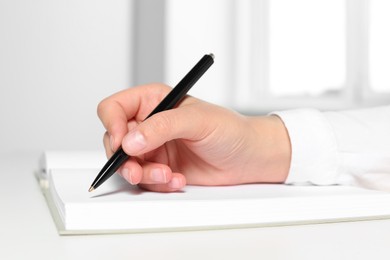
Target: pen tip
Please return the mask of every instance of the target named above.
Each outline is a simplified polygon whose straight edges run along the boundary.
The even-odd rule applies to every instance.
[[[209,56],[212,56],[210,57],[214,60],[215,59],[215,55],[212,53],[210,53]]]
[[[95,190],[92,186],[91,186],[88,191],[89,192],[91,192]]]

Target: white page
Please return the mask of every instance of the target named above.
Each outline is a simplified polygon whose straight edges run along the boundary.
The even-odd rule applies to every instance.
[[[212,187],[198,186],[186,186],[182,191],[169,193],[161,193],[145,191],[137,187],[131,185],[119,176],[115,174],[108,180],[93,192],[88,192],[88,189],[99,171],[98,169],[81,169],[61,170],[52,171],[52,179],[56,186],[56,190],[61,196],[61,200],[67,203],[89,203],[129,201],[174,200],[214,200],[219,199],[223,200],[240,199],[275,198],[289,197],[318,196],[351,195],[386,194],[385,192],[375,191],[348,186],[300,186],[273,184],[252,184],[232,186],[216,186]]]
[[[107,160],[104,150],[80,151],[59,151],[53,150],[51,151],[46,151],[40,159],[40,168],[46,172],[49,172],[53,169],[83,169],[102,168],[104,164]]]
[[[106,230],[167,229],[220,226],[233,226],[281,223],[289,223],[307,221],[320,221],[332,219],[357,218],[390,215],[390,195],[386,193],[351,187],[333,186],[320,187],[314,186],[264,185],[258,184],[221,187],[210,187],[188,186],[180,192],[170,193],[155,193],[141,190],[135,186],[131,186],[120,177],[115,175],[93,192],[89,194],[88,189],[91,183],[98,173],[97,169],[59,170],[52,171],[50,188],[58,194],[57,200],[62,202],[56,204],[62,207],[65,228],[78,230]]]

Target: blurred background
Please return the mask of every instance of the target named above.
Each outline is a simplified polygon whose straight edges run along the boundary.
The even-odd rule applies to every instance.
[[[384,0],[138,0],[34,0],[0,0],[0,152],[15,151],[31,151],[38,152],[49,149],[101,149],[104,130],[96,114],[96,107],[99,101],[110,94],[135,85],[153,82],[163,82],[174,86],[204,54],[212,52],[216,57],[215,64],[189,93],[194,96],[249,114],[263,114],[271,111],[303,107],[312,107],[324,110],[333,110],[390,104],[390,1]]]

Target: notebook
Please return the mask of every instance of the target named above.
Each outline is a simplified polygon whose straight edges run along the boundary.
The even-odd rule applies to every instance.
[[[250,184],[246,185],[206,187],[202,186],[186,186],[181,192],[167,193],[149,192],[129,184],[116,174],[92,193],[88,192],[91,183],[106,160],[104,153],[97,151],[50,151],[43,154],[37,176],[60,235],[145,232],[237,228],[337,222],[390,218],[390,193],[345,186],[300,186],[273,184]]]

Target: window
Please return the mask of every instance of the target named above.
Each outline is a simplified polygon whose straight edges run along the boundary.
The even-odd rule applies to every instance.
[[[185,72],[204,52],[216,52],[216,63],[211,70],[190,93],[200,98],[244,112],[267,112],[278,109],[286,109],[298,107],[312,107],[322,109],[344,109],[370,105],[390,104],[390,60],[390,35],[388,31],[390,24],[390,1],[385,0],[205,0],[165,0],[165,37],[161,42],[165,43],[164,74],[164,81],[172,85],[176,83]]]
[[[390,37],[387,32],[390,24],[390,2],[383,0],[292,0],[265,0],[261,1],[250,1],[245,4],[241,4],[241,11],[237,11],[238,19],[247,19],[246,26],[251,26],[250,32],[241,36],[240,40],[248,36],[252,43],[250,52],[239,66],[245,67],[252,75],[245,73],[240,74],[237,81],[244,81],[243,78],[250,78],[249,86],[239,90],[244,94],[237,93],[236,106],[245,110],[257,110],[268,111],[276,109],[284,109],[296,107],[315,107],[321,109],[343,109],[367,105],[390,104],[390,46]]]
[[[268,37],[269,45],[269,88],[270,94],[277,97],[306,96],[318,96],[325,95],[329,92],[340,92],[345,85],[346,53],[346,44],[345,29],[346,25],[344,1],[336,0],[270,0],[269,5],[269,33]]]
[[[370,10],[369,39],[369,58],[370,81],[369,81],[371,89],[375,93],[390,93],[390,36],[389,32],[390,22],[390,18],[389,14],[390,10],[390,1],[386,0],[371,0]]]

